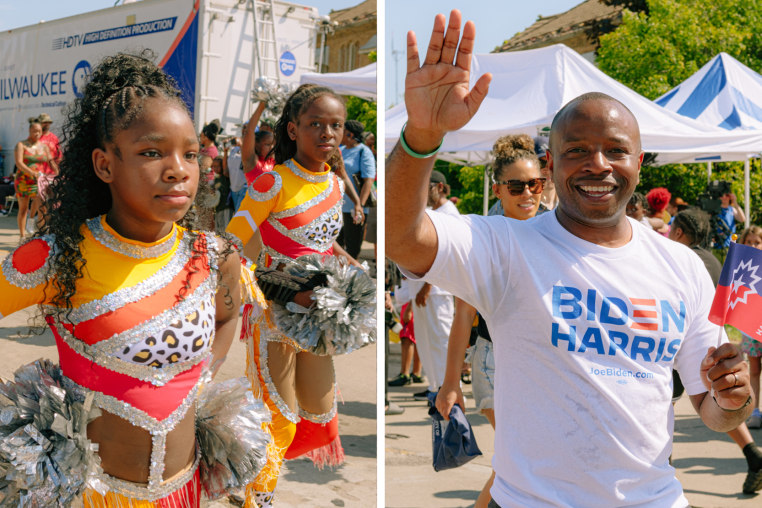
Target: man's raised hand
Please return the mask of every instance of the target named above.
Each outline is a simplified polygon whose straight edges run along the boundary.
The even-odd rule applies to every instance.
[[[454,9],[450,15],[450,21],[445,30],[446,17],[441,14],[436,16],[429,45],[423,64],[419,66],[419,56],[415,33],[407,33],[407,72],[405,84],[405,99],[408,117],[408,122],[405,132],[405,140],[412,149],[420,153],[427,153],[436,148],[446,132],[457,130],[462,127],[474,116],[487,93],[491,75],[487,74],[480,77],[473,89],[469,90],[470,67],[476,29],[470,20],[465,24],[461,38],[461,13]]]

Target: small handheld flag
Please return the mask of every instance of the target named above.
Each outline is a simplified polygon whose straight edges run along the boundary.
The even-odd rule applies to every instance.
[[[730,246],[721,274],[709,315],[709,320],[718,325],[730,324],[754,339],[762,342],[762,250],[733,242]]]

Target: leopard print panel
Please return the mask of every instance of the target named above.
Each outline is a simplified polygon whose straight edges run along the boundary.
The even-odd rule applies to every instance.
[[[201,302],[198,309],[185,316],[185,319],[172,322],[169,327],[160,333],[149,336],[137,343],[128,346],[115,356],[125,361],[146,366],[158,368],[178,362],[185,362],[201,354],[208,348],[215,329],[215,307],[212,301]]]
[[[327,246],[331,246],[338,236],[343,224],[341,211],[337,206],[325,213],[321,216],[319,221],[315,221],[311,224],[311,228],[303,232],[310,242],[320,244],[323,249]]]

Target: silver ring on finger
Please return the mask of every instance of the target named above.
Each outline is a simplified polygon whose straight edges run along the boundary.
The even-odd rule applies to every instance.
[[[734,382],[733,387],[737,386],[738,379],[736,374],[737,373],[733,372],[732,373],[734,377]]]

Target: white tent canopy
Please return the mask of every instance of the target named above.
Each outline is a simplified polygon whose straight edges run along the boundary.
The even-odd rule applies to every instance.
[[[486,163],[495,140],[502,135],[524,133],[534,136],[541,132],[546,132],[556,112],[570,100],[584,93],[596,91],[605,93],[621,101],[633,112],[639,123],[644,151],[659,153],[659,162],[690,162],[700,160],[741,160],[758,151],[762,143],[762,132],[746,131],[730,131],[698,122],[662,108],[608,76],[564,44],[526,51],[474,55],[472,62],[471,85],[484,73],[491,72],[493,78],[488,95],[475,116],[464,128],[446,135],[439,158],[461,162]],[[408,118],[402,103],[386,113],[386,133],[385,148],[389,152],[397,141],[401,127]]]
[[[722,52],[717,55],[689,78],[654,102],[667,109],[708,124],[727,129],[762,130],[762,76],[726,53]]]
[[[654,102],[669,110],[712,126],[734,131],[751,131],[762,132],[762,76],[726,53],[721,52],[690,77]],[[745,214],[749,218],[750,209],[749,160],[745,158],[744,178],[745,200]],[[757,145],[757,153],[762,149],[762,145]]]
[[[351,95],[370,100],[376,100],[377,95],[376,72],[376,62],[348,72],[338,73],[303,73],[300,79],[300,84],[311,83],[329,87],[341,95]]]

